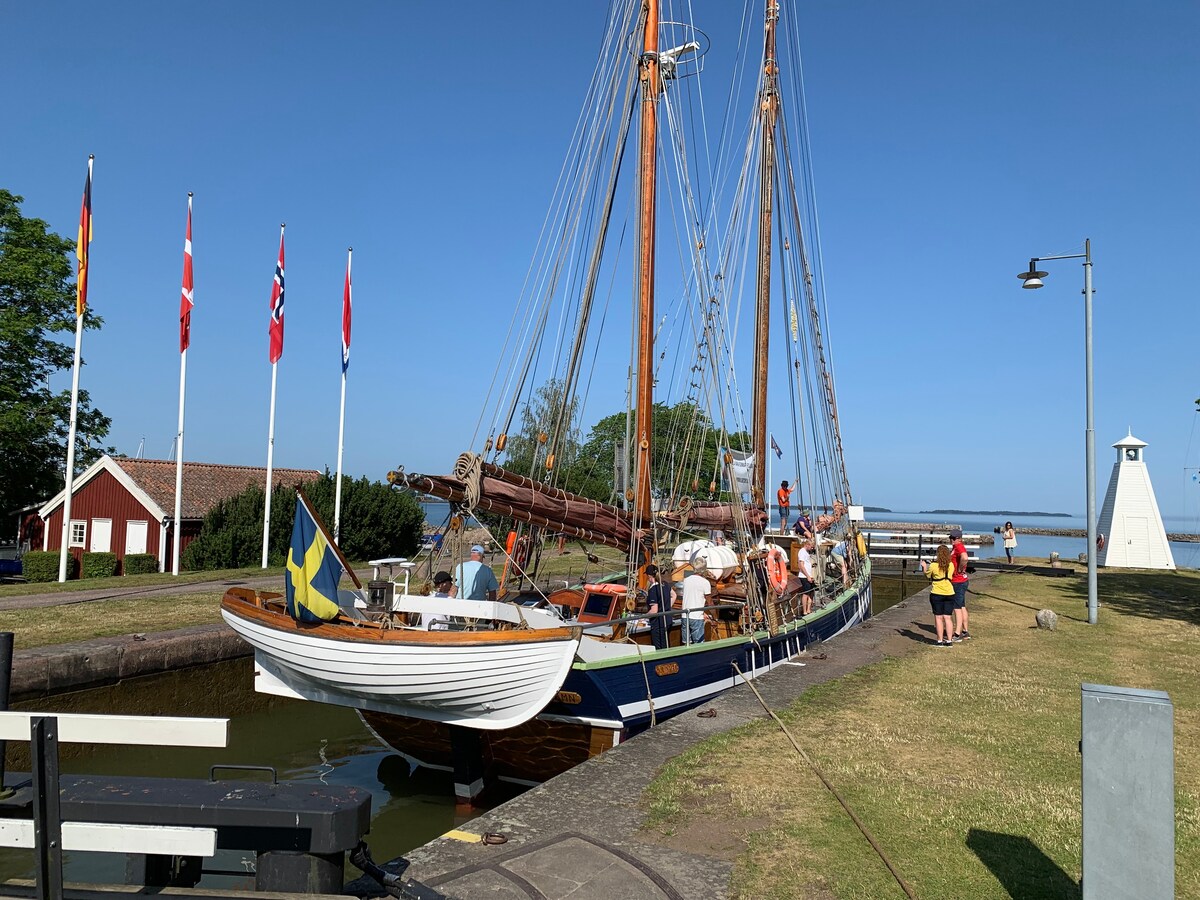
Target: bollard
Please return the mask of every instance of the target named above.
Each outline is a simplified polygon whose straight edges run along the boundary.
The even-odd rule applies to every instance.
[[[12,663],[13,665],[14,634],[10,632],[0,632],[0,711],[7,711],[9,707]],[[7,796],[13,791],[4,787],[6,743],[0,740],[0,798]]]

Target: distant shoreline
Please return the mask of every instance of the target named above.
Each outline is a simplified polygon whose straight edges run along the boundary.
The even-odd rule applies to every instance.
[[[1028,511],[986,510],[940,509],[923,510],[918,514],[961,515],[994,516],[1041,517],[1072,518],[1071,514],[1056,512]]]

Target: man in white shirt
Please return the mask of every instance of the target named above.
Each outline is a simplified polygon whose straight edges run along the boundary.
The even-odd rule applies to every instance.
[[[705,622],[708,617],[702,608],[710,604],[708,599],[712,592],[712,585],[705,576],[707,568],[704,559],[693,560],[693,572],[683,579],[682,594],[682,604],[684,615],[681,625],[681,634],[684,644],[693,644],[703,642],[705,635]]]
[[[797,555],[797,559],[799,571],[798,575],[802,583],[801,592],[802,615],[808,615],[812,612],[813,600],[813,592],[815,581],[813,574],[813,563],[812,552],[814,548],[814,541],[811,535],[800,548]]]

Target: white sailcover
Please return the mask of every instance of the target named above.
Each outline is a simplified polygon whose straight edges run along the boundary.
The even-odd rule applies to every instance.
[[[414,631],[412,641],[362,641],[320,637],[277,628],[221,610],[226,622],[255,649],[258,691],[487,730],[510,728],[531,719],[552,699],[564,681],[575,656],[579,637],[536,641],[490,641],[471,644],[426,641],[431,633]]]

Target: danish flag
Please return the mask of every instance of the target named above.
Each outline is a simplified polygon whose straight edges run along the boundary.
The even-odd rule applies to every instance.
[[[348,257],[344,288],[342,312],[342,370],[344,374],[348,370],[351,335],[352,303],[351,268],[351,262],[350,251]]]
[[[190,323],[192,310],[194,305],[193,296],[192,223],[192,197],[189,192],[188,203],[188,211],[184,251],[184,255],[180,311],[180,353],[186,351],[190,344]]]

